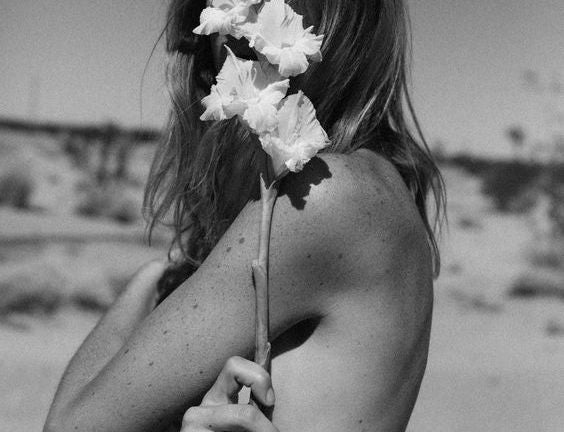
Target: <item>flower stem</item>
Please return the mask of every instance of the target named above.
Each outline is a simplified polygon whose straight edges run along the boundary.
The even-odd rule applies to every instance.
[[[276,182],[267,187],[261,175],[260,182],[262,213],[259,240],[258,259],[254,260],[252,264],[253,278],[255,287],[256,305],[255,338],[255,355],[254,360],[266,370],[270,373],[270,354],[269,331],[269,291],[268,278],[270,234],[273,209],[278,193]]]
[[[270,350],[271,346],[269,340],[269,299],[268,270],[270,235],[273,209],[278,193],[277,186],[277,182],[274,182],[267,188],[263,177],[261,174],[260,183],[262,214],[260,228],[259,241],[258,258],[252,262],[253,282],[254,282],[256,303],[255,308],[255,350],[254,361],[270,373]],[[264,407],[251,396],[251,403],[260,408],[267,417],[271,418],[272,408]]]

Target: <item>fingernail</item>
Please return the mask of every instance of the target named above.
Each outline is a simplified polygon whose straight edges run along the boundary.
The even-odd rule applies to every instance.
[[[267,392],[266,397],[266,401],[269,405],[273,405],[275,402],[275,396],[274,391],[271,387]]]

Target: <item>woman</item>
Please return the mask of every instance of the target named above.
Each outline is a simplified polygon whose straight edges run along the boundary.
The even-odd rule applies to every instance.
[[[332,140],[326,152],[309,162],[301,173],[288,175],[282,182],[274,212],[271,243],[271,329],[273,348],[272,377],[248,361],[254,345],[254,296],[249,265],[257,249],[260,204],[256,202],[258,173],[267,167],[267,160],[256,139],[235,119],[209,124],[197,120],[202,112],[200,101],[207,94],[225,55],[222,45],[225,41],[239,57],[253,57],[247,45],[234,40],[192,34],[206,0],[172,0],[167,28],[167,48],[171,55],[169,74],[173,106],[168,134],[154,161],[145,196],[153,225],[171,215],[182,260],[163,276],[164,263],[154,263],[142,269],[76,354],[65,373],[48,418],[46,431],[152,431],[162,429],[184,416],[183,432],[210,430],[287,431],[404,430],[416,398],[426,363],[432,307],[432,275],[438,268],[438,253],[426,209],[428,192],[433,191],[438,210],[443,206],[443,190],[440,176],[421,137],[419,143],[407,128],[407,113],[414,119],[406,88],[407,16],[402,0],[297,0],[287,2],[324,36],[322,63],[312,64],[306,73],[292,80],[290,93],[301,89],[313,101],[319,120]],[[241,384],[249,385],[259,401],[271,407],[277,394],[271,422],[250,406],[233,404]],[[162,303],[153,310],[158,279]]]

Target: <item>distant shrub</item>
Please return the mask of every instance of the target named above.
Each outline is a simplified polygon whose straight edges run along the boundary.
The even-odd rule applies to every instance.
[[[458,220],[457,222],[459,227],[466,230],[466,229],[470,230],[471,229],[481,229],[482,227],[481,223],[474,218],[473,217],[465,216],[461,216]]]
[[[50,256],[19,262],[10,263],[0,266],[0,320],[13,314],[38,315],[51,315],[57,312],[62,307],[73,307],[83,310],[94,312],[102,312],[108,309],[115,300],[117,293],[103,269],[89,262],[78,261],[65,256],[57,256],[53,251]]]
[[[127,224],[132,223],[140,219],[140,212],[137,206],[137,203],[130,199],[125,198],[119,202],[115,202],[113,207],[109,209],[107,216],[116,221],[122,223]]]
[[[444,164],[455,166],[461,168],[468,173],[474,175],[480,175],[486,171],[491,165],[492,161],[484,158],[467,154],[461,153],[444,159]]]
[[[451,274],[456,275],[461,274],[463,271],[463,267],[458,263],[453,263],[446,266],[446,271]]]
[[[68,287],[69,304],[70,304],[80,309],[95,312],[102,312],[108,309],[115,299],[116,294],[112,285],[103,268],[85,261],[79,260],[73,261],[71,259],[66,267],[66,275]]]
[[[529,254],[529,260],[534,266],[542,268],[555,269],[561,268],[564,269],[564,247],[556,243],[553,247],[538,248],[533,251]]]
[[[553,272],[546,271],[522,276],[514,282],[509,291],[509,296],[517,298],[554,298],[564,300],[564,273],[560,272]]]
[[[509,161],[511,162],[500,163],[491,167],[485,172],[483,177],[482,192],[491,198],[496,209],[503,211],[513,211],[520,212],[528,210],[534,203],[535,196],[530,192],[536,185],[541,174],[539,166],[525,163],[520,161]]]
[[[83,198],[79,203],[76,209],[77,214],[89,217],[103,217],[108,218],[120,223],[132,223],[140,219],[140,212],[136,202],[124,192],[123,188],[117,186],[112,187],[85,187],[83,191]]]
[[[529,210],[535,203],[539,188],[551,195],[555,204],[553,212],[553,218],[564,235],[564,163],[560,162],[545,163],[528,160],[499,160],[462,153],[443,158],[442,164],[459,168],[472,175],[479,177],[482,181],[482,193],[491,198],[496,209],[503,211],[523,212]]]
[[[84,196],[77,206],[76,209],[76,213],[82,216],[91,217],[100,217],[106,214],[110,205],[110,196],[105,190],[90,188],[89,190],[85,191]]]
[[[94,293],[78,293],[71,298],[71,303],[76,307],[81,310],[92,312],[104,312],[109,309],[109,305],[105,302],[100,300],[98,296]]]
[[[2,158],[11,156],[17,149],[13,142],[5,141],[4,139],[0,139],[0,155]]]
[[[30,262],[25,264],[19,263],[2,267],[0,273],[0,315],[5,315],[13,313],[40,314],[53,314],[64,302],[64,293],[65,279],[60,270],[49,264],[41,262]]]
[[[548,336],[553,337],[560,337],[564,336],[564,323],[558,321],[554,319],[552,319],[547,322],[545,329],[545,332]]]
[[[74,165],[80,168],[84,168],[88,166],[89,162],[89,152],[88,145],[82,137],[78,136],[71,135],[67,135],[62,139],[61,144],[63,151],[67,155]]]
[[[499,304],[487,299],[483,295],[475,293],[467,293],[459,290],[455,290],[450,292],[451,297],[463,308],[465,309],[488,313],[497,313],[502,310],[502,306]]]
[[[15,167],[0,175],[0,205],[6,205],[21,209],[26,209],[30,207],[30,199],[35,186],[34,180],[29,170],[21,167]]]
[[[560,236],[564,241],[564,178],[558,177],[559,175],[564,177],[564,174],[557,172],[552,178],[553,184],[550,185],[551,207],[549,211],[549,216],[554,224],[556,235]]]

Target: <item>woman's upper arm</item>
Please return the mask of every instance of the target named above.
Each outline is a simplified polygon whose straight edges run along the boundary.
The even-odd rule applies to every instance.
[[[254,340],[254,296],[250,268],[251,261],[254,257],[258,230],[255,214],[261,209],[253,205],[243,212],[196,273],[192,276],[149,315],[117,354],[96,378],[86,386],[70,408],[64,430],[83,430],[135,432],[156,430],[174,417],[182,414],[187,407],[198,403],[221,369],[226,359],[234,355],[248,356],[252,352]]]
[[[139,327],[124,346],[95,379],[85,387],[69,409],[69,415],[62,426],[65,430],[134,431],[154,430],[173,416],[180,415],[189,406],[199,403],[201,397],[213,382],[228,357],[236,355],[249,357],[254,350],[254,289],[252,284],[251,263],[257,254],[260,213],[260,203],[254,201],[245,208],[196,273],[165,300]],[[277,202],[273,220],[271,252],[271,331],[274,337],[301,320],[321,313],[325,290],[323,285],[337,269],[327,270],[328,260],[337,259],[338,251],[332,250],[331,227],[326,225],[335,217],[321,208],[323,202],[339,200],[337,196],[326,196],[326,186],[310,191],[305,206],[298,211],[287,196],[281,196]],[[303,258],[315,256],[309,263]]]
[[[173,293],[146,319],[120,351],[95,379],[82,390],[81,394],[68,409],[69,415],[59,430],[136,431],[152,431],[175,416],[181,415],[187,407],[198,404],[203,395],[212,384],[227,358],[236,355],[249,357],[254,350],[254,289],[252,285],[251,264],[257,253],[260,212],[260,203],[254,201],[245,208],[195,274]],[[272,227],[270,261],[271,299],[271,333],[273,338],[303,319],[322,316],[344,292],[354,286],[364,286],[397,264],[394,260],[395,253],[369,255],[362,250],[368,245],[375,251],[390,250],[398,221],[371,216],[382,204],[379,199],[375,208],[371,193],[378,193],[374,189],[359,191],[358,182],[347,173],[351,170],[345,165],[331,163],[331,170],[323,161],[308,164],[303,174],[289,179],[276,204]],[[397,205],[392,197],[379,193],[389,206]],[[297,190],[303,191],[299,197],[293,193]]]

